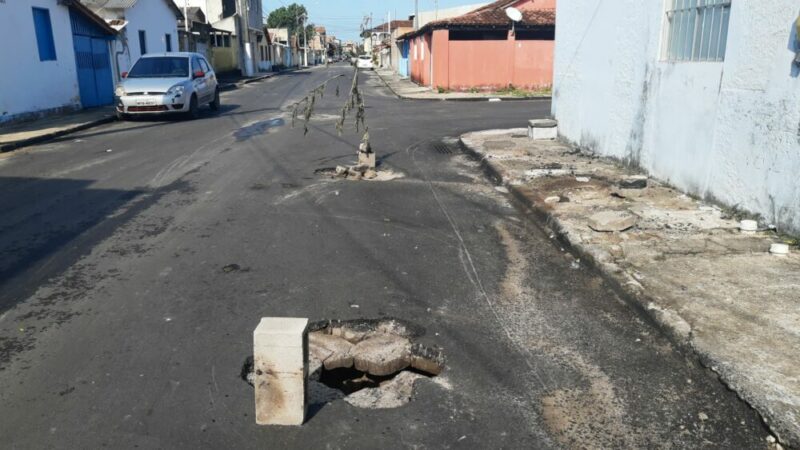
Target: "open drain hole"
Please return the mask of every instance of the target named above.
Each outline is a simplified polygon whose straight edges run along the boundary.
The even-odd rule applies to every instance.
[[[400,319],[380,319],[376,320],[320,321],[309,326],[308,403],[312,405],[343,399],[353,406],[373,409],[394,408],[406,404],[411,400],[415,383],[420,380],[436,377],[444,370],[445,360],[442,350],[438,347],[423,345],[414,341],[425,333],[422,329]],[[253,370],[253,356],[247,358],[241,372],[241,377],[251,385],[255,377]]]
[[[384,383],[394,378],[397,374],[380,377],[371,375],[365,372],[362,372],[353,368],[343,368],[327,370],[323,367],[320,372],[318,381],[330,388],[341,391],[346,396],[364,389],[371,389],[378,388]]]

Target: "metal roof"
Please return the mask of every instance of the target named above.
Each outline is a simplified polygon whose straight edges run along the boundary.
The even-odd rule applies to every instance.
[[[82,0],[82,3],[90,7],[97,8],[122,9],[126,9],[131,8],[136,4],[138,0]]]

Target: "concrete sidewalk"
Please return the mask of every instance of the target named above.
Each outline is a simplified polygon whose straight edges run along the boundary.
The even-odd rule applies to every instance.
[[[3,127],[0,127],[0,152],[7,152],[18,148],[43,142],[74,132],[89,128],[116,120],[114,106],[105,107],[88,109],[70,113],[61,114]]]
[[[526,96],[503,94],[487,92],[479,92],[475,93],[467,92],[455,92],[439,93],[427,87],[422,87],[414,83],[409,78],[401,78],[398,74],[393,71],[384,69],[376,69],[375,72],[387,86],[391,90],[401,99],[424,100],[472,101],[479,101],[500,100],[507,101],[520,100],[541,99],[550,100],[550,95],[542,95]]]
[[[739,220],[724,210],[689,197],[656,180],[636,178],[633,172],[610,161],[586,154],[557,141],[530,141],[524,128],[471,133],[460,137],[464,148],[481,159],[486,172],[530,208],[577,258],[575,268],[588,263],[600,271],[629,300],[679,344],[696,352],[705,365],[718,374],[721,380],[758,411],[781,442],[793,447],[800,446],[800,274],[800,252],[795,246],[787,257],[769,254],[771,243],[790,242],[768,230],[747,234],[739,231]],[[600,232],[609,225],[624,231]]]

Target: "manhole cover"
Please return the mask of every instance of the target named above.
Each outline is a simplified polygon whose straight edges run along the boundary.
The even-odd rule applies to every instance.
[[[363,320],[330,320],[317,322],[309,326],[309,378],[308,382],[309,404],[318,404],[343,399],[353,406],[374,409],[395,408],[408,403],[411,399],[415,382],[419,380],[438,376],[444,368],[445,358],[440,348],[423,345],[414,341],[424,333],[420,328],[399,319]],[[253,358],[247,357],[240,376],[252,386],[253,374]]]

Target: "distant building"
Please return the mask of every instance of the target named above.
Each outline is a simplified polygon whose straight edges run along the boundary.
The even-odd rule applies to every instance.
[[[178,41],[177,20],[182,19],[182,14],[171,0],[81,0],[82,4],[104,19],[110,26],[118,31],[119,35],[112,50],[112,66],[116,81],[121,80],[121,74],[128,71],[142,55],[149,53],[159,53],[179,50]]]
[[[379,67],[386,68],[396,68],[400,60],[401,46],[397,44],[396,38],[413,30],[413,20],[394,20],[378,26],[369,31],[371,38],[371,47],[374,55]]]
[[[428,22],[418,29],[398,38],[401,42],[403,52],[408,55],[409,74],[414,81],[421,85],[439,89],[459,91],[476,89],[483,90],[495,90],[512,87],[527,89],[549,88],[552,84],[553,57],[555,33],[555,0],[500,0],[462,15]],[[516,24],[506,15],[506,9],[512,7],[518,9],[523,17]]]
[[[231,47],[221,47],[233,50],[223,50],[219,52],[218,59],[233,54],[237,57],[236,67],[244,76],[251,76],[257,72],[265,69],[264,58],[266,40],[264,32],[262,0],[174,0],[178,6],[199,7],[212,27],[230,34],[219,34],[223,46],[228,41],[232,39]]]
[[[267,29],[271,46],[271,61],[274,66],[285,68],[290,68],[299,64],[299,59],[297,50],[294,45],[294,41],[289,37],[289,28],[270,28]]]

